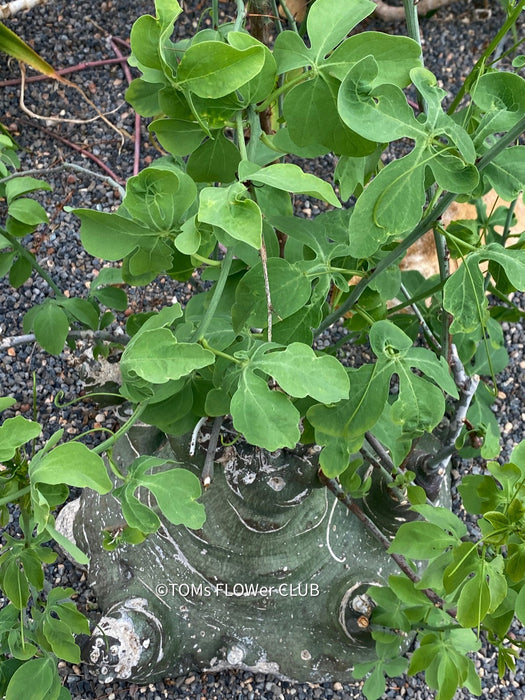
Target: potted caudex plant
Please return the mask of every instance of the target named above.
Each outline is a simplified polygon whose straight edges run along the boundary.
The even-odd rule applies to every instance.
[[[525,288],[523,239],[511,236],[512,206],[442,226],[440,216],[456,198],[476,200],[492,187],[505,202],[514,202],[524,188],[525,147],[516,144],[525,126],[525,80],[488,62],[496,44],[516,23],[525,1],[510,4],[507,20],[447,109],[434,75],[423,67],[414,4],[404,1],[411,37],[353,31],[376,8],[372,0],[315,0],[302,27],[278,21],[277,2],[249,2],[251,15],[273,14],[273,29],[248,17],[241,1],[234,21],[219,24],[218,1],[211,2],[212,26],[176,43],[170,39],[181,8],[175,0],[155,0],[156,15],[139,17],[131,32],[132,64],[141,72],[126,94],[137,113],[153,118],[148,129],[166,153],[128,181],[122,205],[112,213],[77,208],[85,251],[116,264],[102,270],[87,300],[75,305],[58,291],[29,313],[24,324],[48,350],[59,351],[73,327],[83,324],[101,332],[97,352],[104,352],[104,310],[123,292],[114,285],[146,286],[160,275],[182,281],[197,275],[203,286],[185,304],[167,302],[160,311],[131,315],[121,336],[120,395],[128,409],[119,432],[91,451],[79,442],[60,443],[58,434],[30,459],[22,447],[40,429],[24,418],[2,426],[7,442],[3,499],[21,503],[24,546],[14,541],[0,562],[3,588],[12,600],[1,616],[3,641],[23,619],[27,640],[7,647],[17,663],[8,690],[38,671],[49,675],[50,698],[63,693],[52,673],[54,657],[76,658],[73,634],[87,629],[59,594],[39,599],[41,543],[52,536],[83,564],[89,554],[91,583],[105,612],[82,651],[102,678],[150,679],[192,668],[244,667],[310,681],[369,676],[363,690],[369,699],[382,695],[385,676],[425,670],[428,684],[450,699],[458,686],[480,693],[480,682],[468,653],[478,650],[483,629],[500,654],[502,672],[514,662],[507,635],[514,617],[525,623],[524,574],[525,446],[516,446],[509,464],[487,463],[487,474],[465,476],[459,488],[466,510],[477,516],[481,534],[476,539],[450,508],[446,468],[453,452],[493,459],[499,454],[498,426],[492,411],[494,375],[507,362],[499,322],[521,317],[508,294]],[[433,229],[440,274],[428,279],[399,265],[409,246]],[[17,221],[28,188],[5,185],[11,220],[3,244],[16,263]],[[307,171],[317,156],[336,155],[333,184]],[[293,195],[318,199],[323,212],[309,219],[294,214]],[[384,166],[381,157],[389,143],[406,138],[409,152]],[[56,526],[51,511],[67,498],[67,485],[86,487],[81,499],[63,508]],[[409,662],[401,655],[415,635],[418,645]],[[50,631],[60,623],[63,644],[57,646]],[[29,590],[38,603],[27,613]],[[460,261],[454,273],[448,266],[450,256]]]

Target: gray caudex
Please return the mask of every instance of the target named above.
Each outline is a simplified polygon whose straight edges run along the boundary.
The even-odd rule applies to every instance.
[[[271,453],[240,443],[229,449],[228,458],[216,467],[213,482],[201,497],[208,518],[199,532],[163,520],[160,530],[139,545],[124,545],[111,553],[103,549],[101,531],[122,521],[118,500],[86,489],[79,500],[63,509],[58,526],[90,557],[89,583],[103,612],[81,654],[102,682],[118,678],[144,682],[197,670],[214,671],[232,667],[273,674],[292,680],[318,682],[350,679],[352,664],[372,657],[373,642],[367,625],[373,605],[366,592],[370,585],[384,584],[396,568],[382,547],[318,480],[317,450],[304,447]],[[140,454],[169,458],[200,475],[205,452],[188,457],[190,437],[167,437],[154,428],[142,426],[134,428],[114,446],[113,457],[121,471]],[[389,497],[383,498],[382,516],[395,530],[402,518]]]

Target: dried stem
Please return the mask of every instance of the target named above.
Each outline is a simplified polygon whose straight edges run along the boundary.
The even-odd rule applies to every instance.
[[[87,62],[82,62],[73,66],[61,69],[55,71],[57,75],[65,75],[102,66],[116,64],[127,63],[127,57],[118,58],[102,59],[97,61]],[[51,80],[56,80],[55,76],[41,74],[33,76],[25,77],[25,84],[36,82]],[[22,81],[22,78],[7,79],[9,80],[0,81],[0,87],[4,87],[20,85]]]
[[[81,330],[73,330],[68,333],[68,338],[77,339],[104,340],[124,345],[130,340],[129,336],[123,333],[119,334],[105,331]],[[36,342],[36,337],[34,333],[17,336],[4,337],[0,342],[0,350],[5,350],[11,347]]]
[[[124,180],[116,175],[107,165],[96,156],[87,150],[56,133],[49,130],[37,123],[31,122],[26,122],[37,128],[50,137],[56,139],[77,151],[94,162],[112,178],[116,182],[122,185],[126,183]]]
[[[112,177],[103,175],[95,172],[76,164],[66,162],[56,166],[44,169],[31,169],[14,173],[4,178],[0,179],[0,185],[14,178],[26,176],[45,175],[46,177],[50,174],[60,172],[66,170],[70,170],[78,172],[88,176],[93,177],[108,183],[112,187],[118,190],[123,198],[125,194],[125,189]]]

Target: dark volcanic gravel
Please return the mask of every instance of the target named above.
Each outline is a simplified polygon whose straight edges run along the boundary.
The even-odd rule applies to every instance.
[[[121,201],[118,189],[95,177],[75,171],[56,172],[49,169],[64,162],[77,164],[103,175],[99,166],[56,137],[64,138],[92,153],[124,181],[133,171],[133,144],[100,120],[78,123],[96,115],[73,88],[45,81],[25,85],[25,105],[42,118],[32,118],[19,107],[20,86],[1,87],[0,94],[0,121],[11,129],[23,149],[21,156],[23,169],[38,168],[53,186],[53,192],[37,196],[50,215],[50,224],[35,234],[33,247],[39,262],[52,273],[60,286],[81,297],[103,263],[84,254],[79,242],[77,221],[63,206],[94,207],[108,212]],[[46,4],[5,22],[57,68],[115,57],[111,36],[128,39],[132,22],[142,14],[155,12],[152,0],[47,0]],[[85,388],[78,369],[85,359],[87,345],[54,357],[42,353],[32,344],[22,344],[0,351],[1,394],[14,396],[18,403],[5,417],[19,413],[32,418],[32,373],[36,382],[38,415],[46,438],[61,425],[72,436],[94,426],[115,427],[112,414],[88,403],[57,410],[52,400],[60,389],[70,401]],[[84,670],[61,663],[61,672],[75,700],[90,698],[157,700],[161,698],[275,700],[282,698],[347,700],[362,697],[361,683],[294,684],[243,672],[192,675],[145,686],[118,682],[105,686],[92,681]],[[488,20],[482,12],[484,2],[457,2],[421,23],[426,63],[452,95],[502,21],[499,3],[491,1],[492,15]],[[501,425],[504,456],[524,437],[524,330],[521,323],[505,329],[511,364],[500,378],[501,397],[495,407]],[[77,71],[66,76],[84,91],[116,127],[133,134],[135,117],[123,98],[127,82],[120,64]],[[48,295],[47,285],[34,275],[19,290],[13,290],[4,279],[0,280],[0,337],[21,335],[23,313]],[[475,659],[483,680],[483,698],[523,698],[525,665],[519,660],[516,672],[499,681],[494,653],[489,650]],[[74,586],[80,609],[96,617],[97,605],[82,573],[62,558],[48,569],[48,579],[55,584]],[[158,307],[166,297],[187,295],[192,289],[161,278],[146,292],[138,291],[130,295],[130,309],[137,310],[145,303]],[[390,679],[385,698],[433,698],[421,678]],[[196,26],[195,6],[204,4],[192,0],[185,3],[187,13],[177,20],[178,36],[188,36]],[[142,126],[141,168],[157,156]],[[0,75],[4,78],[19,78],[18,66],[0,55]],[[377,24],[377,28],[393,32],[404,32],[402,25]],[[452,478],[456,479],[471,466],[456,463]],[[226,14],[235,12],[235,2],[225,2],[220,5]],[[310,204],[303,201],[303,211],[309,216]],[[523,306],[523,298],[516,294],[515,301]],[[460,690],[458,698],[471,697]],[[318,174],[324,169],[321,159]]]

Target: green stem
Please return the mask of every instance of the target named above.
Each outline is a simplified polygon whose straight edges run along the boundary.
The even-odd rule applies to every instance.
[[[30,486],[27,486],[13,493],[6,497],[0,499],[0,507],[9,503],[13,503],[17,499],[27,494],[30,490]]]
[[[283,32],[283,27],[282,23],[280,19],[277,3],[277,0],[271,0],[272,6],[272,10],[274,14],[275,18],[275,24],[277,28],[277,33],[279,34]]]
[[[250,137],[247,149],[247,158],[253,162],[256,160],[256,150],[261,137],[264,132],[261,126],[260,119],[251,104],[248,109],[248,119],[250,127]]]
[[[33,257],[16,238],[0,227],[0,234],[7,239],[12,247],[23,257],[29,261],[33,269],[39,273],[41,277],[45,280],[55,293],[57,297],[63,297],[64,295],[60,289],[45,270],[39,265]]]
[[[92,452],[96,454],[100,454],[106,451],[123,435],[137,422],[147,406],[147,404],[138,404],[130,418],[109,438],[92,449]]]
[[[191,256],[201,263],[211,266],[215,266],[217,267],[221,265],[220,261],[213,260],[200,255],[196,253],[192,253]]]
[[[236,126],[238,146],[241,156],[242,160],[248,160],[246,145],[244,135],[244,131],[242,113],[240,110],[236,115]]]
[[[199,326],[191,337],[191,342],[197,342],[203,338],[211,321],[214,316],[224,290],[233,259],[233,253],[232,249],[228,249],[226,255],[223,260],[219,277],[214,289],[212,298]]]
[[[410,246],[414,244],[420,237],[434,226],[436,222],[457,197],[457,193],[444,192],[440,199],[429,214],[420,221],[410,234],[379,262],[377,266],[368,277],[364,278],[358,283],[349,296],[338,309],[328,315],[314,332],[315,336],[319,335],[347,312],[355,304],[369,284],[386,269],[400,258]],[[525,115],[507,133],[502,136],[494,146],[487,151],[477,164],[480,172],[501,152],[511,143],[515,141],[522,133],[525,128]]]
[[[271,93],[267,99],[256,108],[256,112],[263,112],[270,105],[274,102],[276,98],[284,92],[290,89],[296,85],[304,81],[306,77],[310,71],[305,71],[291,80],[286,82]]]
[[[521,12],[525,6],[525,0],[521,0],[516,7],[508,16],[507,19],[483,53],[474,66],[464,82],[448,110],[448,114],[452,114],[457,108],[463,97],[470,87],[477,79],[480,72],[483,68],[488,58],[497,47],[503,38],[516,22]]]
[[[246,11],[245,7],[244,0],[236,0],[237,11],[236,14],[236,19],[234,25],[234,31],[238,31],[241,30],[244,20],[246,16]]]
[[[291,27],[291,28],[295,33],[299,34],[299,32],[295,20],[288,7],[285,0],[279,0],[279,4],[280,4]]]
[[[219,26],[219,0],[212,0],[212,18],[213,30],[217,30]]]
[[[208,344],[206,340],[203,337],[200,342],[203,347],[211,352],[218,357],[220,357],[236,364],[242,365],[243,363],[242,361],[229,354],[225,353],[214,348]]]

